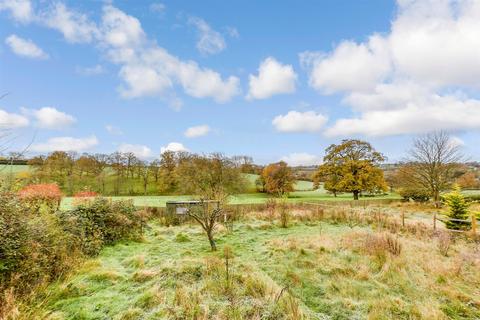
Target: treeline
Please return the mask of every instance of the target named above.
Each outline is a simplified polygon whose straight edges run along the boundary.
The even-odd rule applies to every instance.
[[[78,192],[87,190],[96,192],[103,195],[149,195],[182,193],[179,187],[181,181],[185,179],[186,168],[191,164],[196,155],[185,152],[165,152],[157,159],[146,161],[139,158],[132,153],[115,152],[111,154],[78,154],[73,152],[55,151],[46,156],[38,156],[28,160],[27,163],[31,168],[29,172],[18,176],[16,182],[20,187],[27,184],[48,183],[56,183],[66,195],[73,195]],[[257,173],[259,169],[253,162],[252,158],[244,156],[235,156],[228,159],[234,167],[244,173]]]

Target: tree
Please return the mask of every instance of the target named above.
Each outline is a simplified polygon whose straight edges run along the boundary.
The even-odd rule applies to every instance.
[[[180,162],[177,171],[179,178],[179,189],[185,194],[193,194],[201,201],[201,205],[188,211],[188,215],[200,224],[207,236],[212,250],[216,251],[216,245],[214,239],[214,233],[219,220],[224,213],[224,207],[231,195],[239,193],[246,189],[246,181],[239,168],[228,158],[220,154],[213,154],[209,156],[188,155],[188,159]],[[212,199],[216,203],[211,203]]]
[[[456,219],[454,220],[448,220],[445,224],[448,229],[456,229],[454,230],[464,229],[468,227],[469,223],[468,221],[463,222],[458,220],[468,220],[469,216],[468,209],[468,205],[463,195],[462,195],[460,186],[454,184],[453,190],[449,193],[444,196],[444,201],[449,208],[448,215],[450,219]]]
[[[160,181],[161,183],[160,190],[166,192],[172,192],[176,190],[177,184],[177,177],[176,172],[177,164],[178,160],[175,152],[170,151],[166,151],[161,154],[160,165]]]
[[[415,139],[412,148],[409,152],[410,156],[407,163],[400,170],[408,170],[408,174],[404,175],[408,178],[410,185],[415,185],[419,188],[426,190],[430,193],[437,207],[439,206],[440,192],[449,188],[453,181],[455,172],[463,157],[459,145],[453,142],[450,136],[442,130],[421,136]]]
[[[463,173],[459,178],[456,179],[456,183],[462,188],[467,189],[472,189],[477,188],[479,184],[476,176],[474,172],[470,171]]]
[[[270,194],[274,194],[278,196],[283,196],[294,190],[295,177],[291,168],[290,169],[285,161],[281,161],[277,163],[270,164],[263,169],[261,176],[261,180],[264,184],[264,188],[266,192]]]
[[[341,144],[337,145],[333,144],[326,149],[326,154],[323,160],[324,162],[318,169],[316,173],[317,178],[322,177],[325,182],[325,189],[334,193],[341,192],[352,192],[354,200],[358,200],[360,193],[364,191],[375,193],[381,191],[386,191],[387,187],[383,175],[383,171],[377,166],[386,159],[382,154],[377,151],[366,141],[354,140],[343,140]]]

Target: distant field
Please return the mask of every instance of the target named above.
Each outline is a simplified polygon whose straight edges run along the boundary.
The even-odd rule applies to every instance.
[[[313,182],[309,181],[300,180],[296,182],[294,187],[296,191],[306,191],[313,190]],[[260,177],[256,174],[245,174],[246,177],[249,182],[249,189],[253,189],[254,191],[256,188],[256,183],[255,185],[256,180]]]
[[[194,197],[186,195],[166,195],[164,196],[128,196],[108,197],[114,200],[133,200],[135,205],[138,206],[165,207],[167,201],[175,201],[190,200]],[[318,201],[339,201],[352,200],[352,194],[341,194],[336,197],[321,190],[317,191],[300,191],[292,192],[287,200],[289,202],[293,203],[297,202]],[[257,204],[264,203],[272,196],[262,193],[252,193],[248,194],[242,194],[232,197],[230,204]],[[385,199],[401,199],[398,195],[394,193],[388,195],[373,197],[362,198],[366,200]],[[65,197],[62,201],[61,209],[68,209],[72,207],[74,197]]]
[[[22,172],[29,172],[30,170],[30,166],[28,165],[10,165],[0,164],[0,175],[13,173],[16,174]]]

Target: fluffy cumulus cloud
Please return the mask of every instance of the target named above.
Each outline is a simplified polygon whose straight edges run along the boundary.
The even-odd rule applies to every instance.
[[[118,148],[119,153],[120,152],[127,153],[132,153],[137,157],[143,159],[144,159],[148,158],[152,156],[152,150],[148,147],[144,145],[125,144],[121,144]]]
[[[36,124],[39,128],[48,129],[63,129],[68,127],[75,123],[76,119],[72,116],[64,112],[60,111],[53,107],[44,107],[37,110],[33,110],[23,109],[24,114],[32,115],[36,120]]]
[[[57,30],[62,33],[64,37],[68,42],[75,43],[87,43],[92,41],[98,34],[97,26],[93,22],[89,20],[88,16],[77,11],[69,9],[63,2],[56,2],[42,12],[39,18],[42,23],[51,28]]]
[[[166,151],[177,152],[185,152],[189,151],[182,143],[174,142],[170,142],[167,146],[161,147],[161,153],[168,152]]]
[[[428,132],[434,130],[467,130],[480,128],[480,101],[468,95],[479,88],[480,66],[480,36],[480,1],[397,0],[398,14],[392,22],[390,32],[383,35],[373,34],[364,42],[343,41],[330,52],[306,52],[301,55],[301,61],[309,72],[309,84],[324,95],[339,92],[344,94],[343,103],[355,111],[354,116],[337,120],[325,133],[330,136],[365,135],[378,136]]]
[[[178,107],[181,103],[175,92],[177,88],[181,88],[185,94],[197,98],[210,98],[219,103],[227,102],[240,93],[239,78],[234,76],[223,77],[220,73],[208,68],[201,67],[197,62],[190,60],[183,60],[171,54],[148,37],[143,29],[139,20],[108,3],[104,5],[99,22],[95,22],[86,14],[69,7],[62,2],[56,2],[43,6],[36,14],[32,13],[35,23],[54,29],[60,32],[68,43],[93,43],[106,57],[109,61],[119,66],[119,76],[122,81],[119,91],[123,97],[130,98],[149,96],[158,96],[170,102],[172,106]],[[13,11],[11,4],[12,0],[0,0],[0,9]],[[23,2],[19,0],[12,2]]]
[[[23,23],[29,22],[33,19],[34,15],[33,9],[30,0],[0,0],[0,11],[9,11],[12,17],[17,21]]]
[[[295,92],[296,87],[297,75],[291,65],[284,65],[280,63],[273,57],[269,57],[262,61],[259,67],[257,76],[253,75],[249,75],[249,92],[246,99],[265,99],[277,94],[286,94]]]
[[[48,139],[46,142],[35,144],[31,146],[31,151],[41,152],[64,151],[73,151],[78,152],[85,151],[94,147],[99,143],[98,139],[93,135],[91,136],[82,138],[66,137],[56,137]]]
[[[21,56],[34,59],[48,59],[48,54],[47,54],[31,40],[22,38],[14,34],[12,34],[6,38],[5,42],[15,54]]]
[[[281,132],[317,132],[323,129],[324,126],[327,121],[327,117],[319,113],[312,111],[301,112],[297,111],[291,111],[284,115],[278,115],[273,119],[272,123],[276,129]]]
[[[9,129],[19,128],[28,126],[29,124],[29,119],[26,117],[22,115],[8,112],[0,109],[0,130]]]
[[[321,162],[321,157],[307,153],[293,153],[288,155],[281,158],[280,160],[286,162],[288,165],[293,166],[302,166],[319,165]]]
[[[211,130],[209,126],[207,125],[200,125],[198,126],[194,126],[189,128],[185,131],[184,135],[189,138],[194,138],[203,136],[207,135],[210,131]]]
[[[326,130],[326,135],[331,136],[344,136],[360,134],[371,136],[376,136],[393,135],[415,133],[422,133],[437,130],[463,130],[476,129],[480,128],[480,100],[469,99],[451,95],[443,95],[431,94],[424,96],[417,97],[409,101],[403,108],[391,108],[378,110],[364,111],[359,117],[339,119],[334,125]]]
[[[196,46],[198,50],[201,54],[208,55],[215,54],[220,52],[226,49],[226,43],[224,37],[218,32],[211,28],[211,26],[204,20],[200,18],[196,17],[191,17],[188,19],[188,23],[196,28],[198,40],[197,41]]]

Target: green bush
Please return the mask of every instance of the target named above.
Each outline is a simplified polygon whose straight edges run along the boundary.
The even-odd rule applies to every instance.
[[[69,235],[65,233],[59,223],[58,218],[54,215],[40,214],[31,214],[29,209],[25,205],[17,196],[10,194],[0,194],[0,290],[9,287],[14,287],[18,292],[23,292],[36,285],[55,278],[71,266],[75,255],[72,251],[74,246]]]
[[[73,235],[80,246],[82,252],[88,255],[96,255],[104,245],[112,244],[121,239],[137,239],[141,236],[146,217],[143,213],[136,210],[131,201],[119,201],[111,202],[103,198],[96,198],[94,201],[83,203],[72,210],[60,213],[60,218],[65,229],[65,231]]]
[[[400,195],[405,200],[410,200],[410,199],[416,202],[426,202],[430,200],[431,196],[431,195],[427,190],[416,188],[401,188],[397,190]]]

